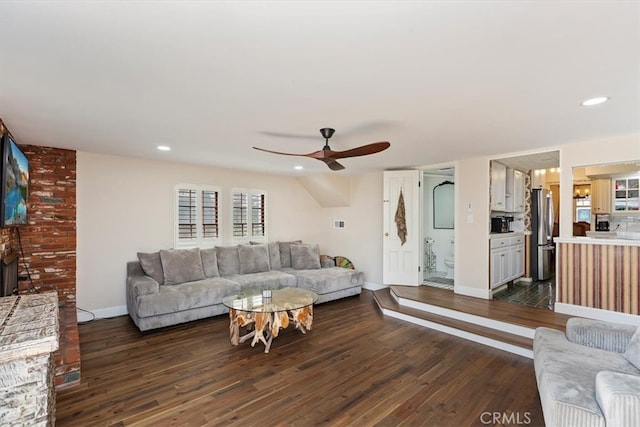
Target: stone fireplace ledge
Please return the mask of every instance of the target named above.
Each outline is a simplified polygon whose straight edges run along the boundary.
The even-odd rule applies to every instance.
[[[59,344],[58,333],[58,298],[56,292],[47,292],[40,294],[12,296],[0,298],[0,363],[21,359],[44,353],[50,353],[58,349]]]

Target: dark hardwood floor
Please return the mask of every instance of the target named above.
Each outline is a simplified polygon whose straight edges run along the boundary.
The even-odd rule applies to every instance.
[[[193,426],[237,424],[242,425],[326,425],[433,426],[504,425],[490,422],[495,413],[503,420],[530,420],[529,426],[544,425],[531,360],[381,315],[368,290],[361,295],[320,305],[315,308],[313,329],[306,336],[295,330],[285,330],[275,339],[269,355],[260,346],[253,348],[247,343],[234,348],[228,342],[228,316],[220,316],[143,334],[138,331],[128,317],[99,320],[80,326],[82,373],[80,386],[57,393],[57,426]]]

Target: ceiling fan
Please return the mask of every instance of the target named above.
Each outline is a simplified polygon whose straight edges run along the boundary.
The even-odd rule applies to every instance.
[[[305,154],[288,153],[280,152],[254,147],[254,149],[270,153],[283,155],[307,157],[313,158],[324,162],[332,171],[342,170],[346,168],[337,161],[338,159],[368,155],[380,152],[390,147],[390,143],[386,141],[378,142],[365,145],[351,149],[342,151],[335,151],[331,149],[328,143],[336,129],[328,128],[321,128],[320,133],[325,139],[325,144],[322,149],[311,153]]]

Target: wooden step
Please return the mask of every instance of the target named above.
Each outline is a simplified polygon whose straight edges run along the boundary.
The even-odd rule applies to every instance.
[[[375,301],[383,314],[456,336],[526,357],[533,358],[533,341],[529,338],[452,318],[431,313],[417,309],[400,305],[392,298],[389,287],[374,292]]]
[[[439,313],[445,310],[456,312],[462,320],[469,319],[479,320],[488,319],[497,324],[499,329],[506,329],[514,333],[533,338],[533,332],[538,327],[547,327],[564,331],[566,323],[571,316],[566,315],[549,310],[519,305],[503,301],[487,300],[456,294],[450,291],[426,286],[390,286],[391,292],[396,295],[401,305],[407,305],[414,308],[423,309],[428,306],[440,308]]]

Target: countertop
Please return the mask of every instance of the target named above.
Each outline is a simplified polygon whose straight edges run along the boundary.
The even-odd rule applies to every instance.
[[[524,236],[524,232],[517,232],[511,231],[513,232],[497,233],[490,233],[489,238],[489,239],[504,238],[513,237]]]
[[[625,238],[613,238],[591,237],[587,237],[580,236],[576,237],[561,238],[559,237],[554,238],[554,241],[558,243],[588,244],[601,245],[626,246],[636,246],[640,247],[640,240]]]

